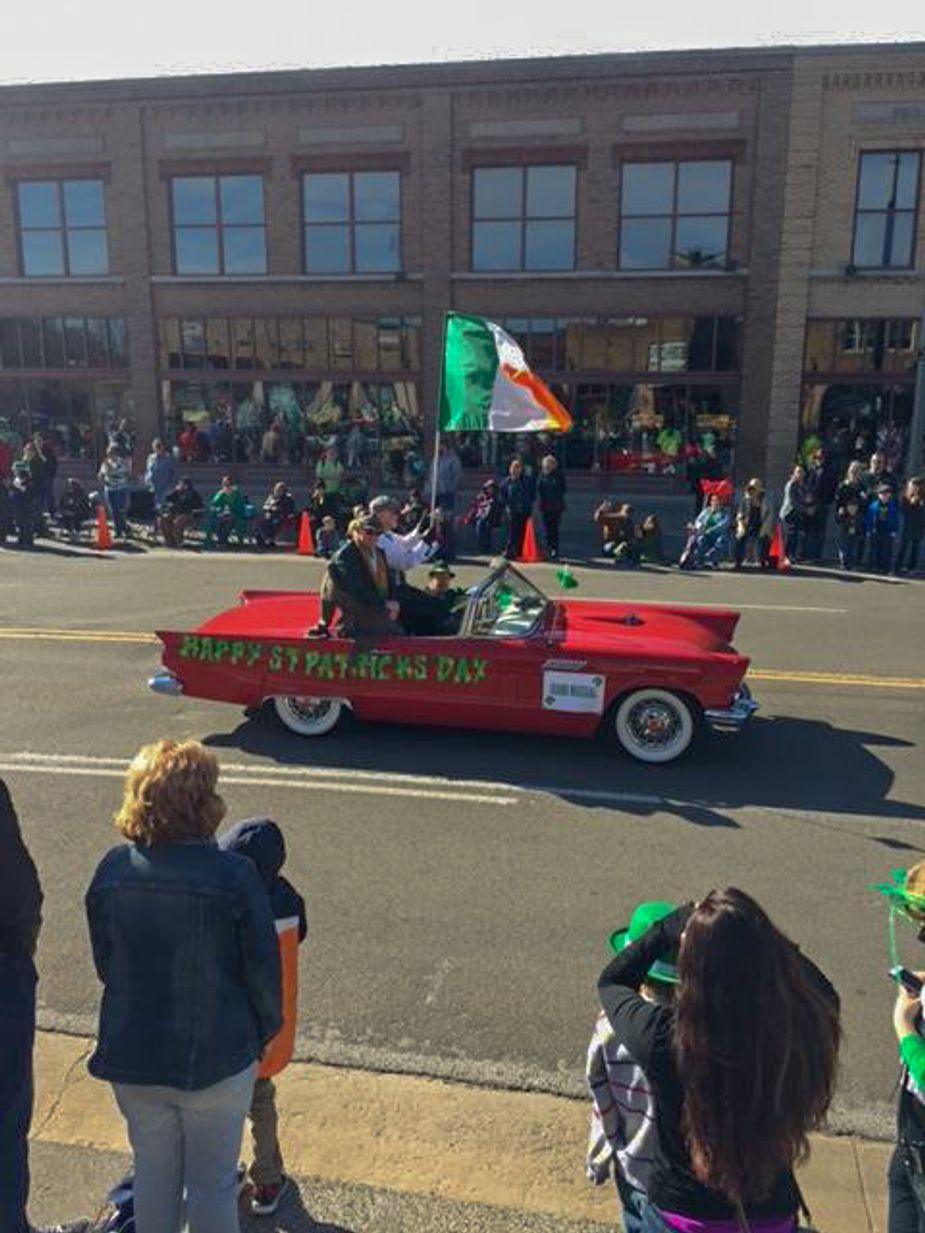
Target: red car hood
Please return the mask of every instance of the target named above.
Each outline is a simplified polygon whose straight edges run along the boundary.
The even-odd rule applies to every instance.
[[[659,645],[672,644],[676,653],[682,646],[694,652],[733,653],[731,642],[740,614],[730,609],[684,608],[659,605],[618,603],[611,601],[560,601],[557,605],[554,629],[556,633],[564,630],[563,649],[586,652],[612,650],[618,642],[622,649],[656,650]]]

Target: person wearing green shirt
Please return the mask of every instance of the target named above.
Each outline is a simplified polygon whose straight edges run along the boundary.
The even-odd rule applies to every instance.
[[[317,465],[315,478],[317,482],[322,482],[329,496],[340,496],[344,472],[344,467],[339,461],[336,447],[331,446],[326,449],[322,458]]]
[[[888,1169],[889,1217],[888,1224],[889,1233],[923,1233],[925,1229],[925,1047],[922,994],[911,992],[897,981],[897,996],[893,1012],[893,1024],[897,1039],[902,1069],[898,1110],[898,1141]],[[904,915],[920,928],[919,939],[925,941],[925,862],[921,862],[906,872],[902,894]],[[925,973],[919,972],[917,976],[921,980]]]
[[[231,533],[234,533],[240,546],[244,545],[247,535],[249,509],[246,496],[229,475],[222,478],[220,487],[210,500],[206,517],[205,530],[205,546],[210,549],[217,538],[219,546],[227,546]]]

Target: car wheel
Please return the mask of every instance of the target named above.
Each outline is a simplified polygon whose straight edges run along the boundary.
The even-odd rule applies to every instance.
[[[301,736],[314,737],[326,735],[336,728],[347,708],[347,703],[344,699],[321,697],[278,696],[273,698],[273,704],[277,715],[283,724],[291,731]]]
[[[635,690],[618,702],[611,715],[612,731],[621,746],[629,755],[642,762],[656,764],[671,762],[681,756],[690,746],[696,731],[695,717],[690,703],[675,693],[657,688]]]

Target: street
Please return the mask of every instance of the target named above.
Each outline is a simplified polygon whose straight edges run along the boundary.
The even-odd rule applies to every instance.
[[[300,1054],[339,1065],[457,1079],[480,1085],[577,1095],[608,937],[641,898],[696,898],[714,885],[737,884],[750,891],[833,979],[843,1000],[845,1045],[833,1126],[863,1134],[890,1135],[897,1052],[892,1032],[885,901],[867,888],[925,853],[925,654],[922,643],[924,585],[819,573],[786,577],[576,568],[577,596],[728,605],[743,611],[736,646],[752,657],[751,687],[762,708],[748,731],[706,739],[679,765],[662,769],[635,765],[606,745],[395,726],[356,726],[315,744],[287,734],[269,714],[247,719],[233,707],[149,695],[144,683],[160,660],[152,629],[194,627],[247,587],[310,588],[320,578],[320,563],[291,557],[21,553],[0,553],[0,644],[5,685],[0,735],[0,772],[10,784],[47,896],[39,959],[41,1026],[92,1034],[99,996],[85,931],[82,897],[98,858],[118,838],[112,824],[125,763],[141,744],[165,735],[199,737],[218,752],[230,820],[265,813],[281,823],[290,847],[286,873],[308,900],[311,935],[302,953]],[[554,569],[543,564],[529,571],[541,587],[555,594]],[[457,569],[463,585],[481,573],[476,564]]]

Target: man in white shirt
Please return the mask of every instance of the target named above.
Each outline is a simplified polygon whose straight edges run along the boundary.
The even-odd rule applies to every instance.
[[[377,546],[385,557],[392,577],[396,596],[401,608],[403,626],[408,633],[426,636],[440,634],[443,628],[442,607],[426,592],[409,584],[405,575],[411,570],[427,562],[435,553],[435,546],[428,543],[420,525],[404,535],[398,532],[400,505],[392,497],[382,495],[374,498],[369,505],[370,516],[376,520],[381,529]]]

